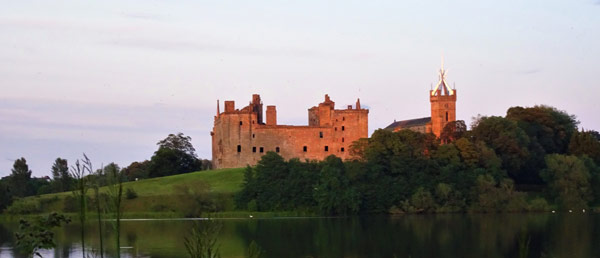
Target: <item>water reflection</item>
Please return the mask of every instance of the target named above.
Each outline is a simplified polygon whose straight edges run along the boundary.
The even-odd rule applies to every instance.
[[[450,215],[410,215],[394,217],[380,216],[345,218],[293,218],[271,219],[237,219],[223,220],[223,229],[219,237],[220,249],[223,257],[243,257],[250,242],[255,241],[265,252],[263,257],[517,257],[519,253],[519,238],[524,236],[529,239],[529,257],[600,257],[600,215],[570,214],[512,214],[492,215],[488,214],[474,215],[454,214]],[[193,222],[189,221],[163,220],[159,221],[126,221],[122,223],[121,241],[123,257],[186,257],[183,240]],[[56,231],[57,248],[43,253],[44,257],[81,257],[80,226],[71,224]],[[13,240],[12,236],[17,227],[17,222],[0,222],[0,257],[21,257],[12,250]],[[90,222],[86,227],[86,246],[96,251],[99,244],[96,224]],[[110,223],[106,223],[105,251],[108,257],[116,255],[115,238]]]

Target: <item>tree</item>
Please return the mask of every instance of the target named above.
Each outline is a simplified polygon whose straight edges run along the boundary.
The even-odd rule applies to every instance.
[[[350,214],[358,212],[360,203],[360,196],[351,185],[345,171],[344,165],[341,159],[335,156],[331,155],[325,159],[323,167],[321,170],[319,182],[316,184],[314,192],[314,197],[320,210],[325,214],[336,215]]]
[[[15,160],[11,173],[9,181],[10,183],[10,189],[13,195],[17,197],[22,197],[27,196],[33,194],[31,191],[30,183],[32,171],[29,168],[26,162],[25,158],[22,158]]]
[[[600,164],[600,140],[594,135],[593,131],[583,131],[579,132],[575,132],[572,136],[570,141],[568,150],[569,154],[580,156],[586,155],[594,160],[596,164]]]
[[[57,158],[52,166],[51,171],[53,179],[52,185],[54,192],[60,192],[67,191],[71,190],[72,182],[73,184],[73,179],[69,172],[69,168],[68,163],[66,159]]]
[[[185,136],[181,133],[176,134],[178,135],[171,134],[166,138],[158,142],[159,149],[154,154],[151,159],[151,163],[149,169],[149,177],[157,177],[178,174],[192,172],[200,169],[202,163],[198,161],[193,147],[191,143],[191,137]]]
[[[123,172],[126,177],[127,177],[128,181],[134,181],[137,179],[144,179],[149,177],[149,170],[151,163],[150,161],[146,160],[142,162],[133,162],[128,166],[124,168],[123,167]]]
[[[452,142],[463,137],[463,135],[467,132],[467,128],[465,122],[462,120],[455,120],[457,121],[452,121],[446,124],[443,129],[440,135],[440,138],[441,142],[446,143]]]
[[[181,151],[191,156],[196,157],[195,150],[191,143],[191,139],[192,140],[190,136],[186,136],[181,132],[177,134],[169,134],[165,139],[158,141],[159,148],[164,148]]]
[[[502,167],[506,169],[510,176],[518,183],[536,181],[538,178],[537,171],[522,171],[521,169],[524,165],[530,154],[528,149],[529,141],[527,134],[519,127],[515,121],[500,117],[493,116],[491,117],[482,117],[474,123],[472,134],[475,141],[481,141],[494,150],[502,161]]]
[[[588,202],[592,200],[592,195],[590,183],[590,174],[584,162],[576,156],[569,156],[557,154],[551,154],[546,157],[546,164],[547,168],[543,170],[542,177],[548,184],[550,188],[552,197],[554,197],[563,209],[580,209],[588,207]]]

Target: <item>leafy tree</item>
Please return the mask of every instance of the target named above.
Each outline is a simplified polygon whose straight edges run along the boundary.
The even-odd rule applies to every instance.
[[[434,210],[436,206],[435,200],[430,192],[422,187],[419,187],[417,190],[411,197],[410,203],[414,208],[416,212],[430,212]]]
[[[457,120],[447,123],[442,130],[440,137],[441,142],[446,143],[448,143],[456,140],[462,138],[467,131],[466,123],[462,120]]]
[[[551,154],[546,157],[546,164],[547,168],[542,172],[542,178],[548,183],[552,197],[554,197],[563,209],[580,209],[588,207],[588,202],[592,200],[592,195],[590,183],[590,174],[584,162],[575,156],[570,156],[555,154]]]
[[[493,117],[481,117],[474,125],[472,132],[475,141],[482,141],[488,146],[492,148],[502,161],[502,167],[507,170],[509,175],[518,183],[535,181],[538,177],[536,170],[530,174],[526,171],[522,171],[521,168],[529,157],[530,154],[528,149],[529,141],[527,134],[518,126],[516,122],[505,118],[492,116]]]
[[[196,157],[195,149],[190,141],[192,140],[190,136],[186,136],[181,132],[177,134],[170,134],[164,139],[159,141],[157,144],[159,148],[163,148],[181,151],[182,152],[194,157]]]
[[[345,172],[344,164],[340,158],[331,155],[326,158],[320,173],[321,176],[315,188],[314,195],[319,209],[325,214],[338,215],[355,213],[359,210],[360,199],[358,193],[353,189]]]
[[[66,159],[57,158],[52,166],[51,171],[53,179],[53,188],[54,192],[60,192],[67,191],[71,190],[73,183],[73,178],[69,172],[69,168],[68,163]]]
[[[549,154],[554,153],[558,153],[563,154],[567,151],[571,135],[577,131],[577,126],[578,122],[575,116],[559,110],[553,107],[542,105],[527,108],[519,107],[511,107],[507,112],[506,118],[510,120],[516,121],[520,128],[522,128],[529,137],[531,142],[540,145],[544,152]]]
[[[133,162],[128,166],[124,168],[123,167],[123,172],[125,176],[126,176],[128,181],[134,181],[137,179],[142,179],[149,178],[149,170],[151,163],[150,161],[146,160],[142,162]]]
[[[33,194],[30,185],[31,175],[32,171],[29,168],[24,157],[21,158],[14,161],[12,172],[9,179],[10,185],[10,190],[13,196],[20,197],[27,196]]]
[[[573,133],[570,141],[568,150],[569,154],[579,156],[586,155],[594,160],[596,164],[600,164],[600,140],[594,135],[593,131],[582,131]]]
[[[159,149],[154,154],[151,159],[149,170],[149,177],[158,177],[192,172],[200,169],[201,167],[196,156],[195,151],[191,143],[191,137],[185,136],[181,133],[176,134],[178,135],[171,134],[166,138],[158,142]]]
[[[12,195],[7,184],[8,179],[4,178],[0,180],[0,213],[7,207],[12,203]]]

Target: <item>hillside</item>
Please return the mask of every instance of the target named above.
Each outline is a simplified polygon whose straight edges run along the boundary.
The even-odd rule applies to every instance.
[[[181,216],[181,210],[190,205],[189,200],[184,200],[181,189],[187,187],[192,193],[204,184],[209,186],[208,197],[217,200],[225,211],[233,211],[233,195],[241,189],[244,168],[235,168],[233,169],[226,169],[203,171],[164,177],[141,180],[133,182],[127,182],[123,184],[123,203],[124,211],[129,214],[142,213],[153,213],[158,216]],[[10,214],[27,214],[44,213],[53,211],[62,212],[75,212],[71,191],[24,198],[16,202],[5,211]],[[137,194],[137,198],[127,199],[125,193],[127,189],[131,189]],[[102,187],[99,192],[106,192],[108,188]],[[92,197],[93,192],[90,188],[87,195]]]

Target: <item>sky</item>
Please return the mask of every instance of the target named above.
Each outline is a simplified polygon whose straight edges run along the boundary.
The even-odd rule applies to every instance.
[[[396,1],[188,1],[128,0],[80,1],[1,1],[0,16],[0,177],[9,175],[15,158],[25,157],[35,176],[50,175],[50,169],[56,157],[67,158],[71,165],[86,152],[96,167],[112,162],[124,167],[132,162],[149,159],[157,148],[156,143],[171,133],[181,132],[190,136],[200,158],[211,158],[210,134],[218,100],[235,100],[237,109],[247,105],[253,93],[260,94],[265,105],[276,105],[279,124],[304,125],[308,123],[307,109],[323,101],[327,93],[340,109],[358,99],[369,108],[369,132],[385,127],[394,121],[429,116],[428,90],[436,83],[442,54],[447,71],[447,81],[457,88],[457,118],[469,123],[477,114],[503,116],[510,106],[550,105],[577,116],[581,128],[600,130],[598,97],[600,93],[600,0],[542,0],[468,1],[418,0]]]

